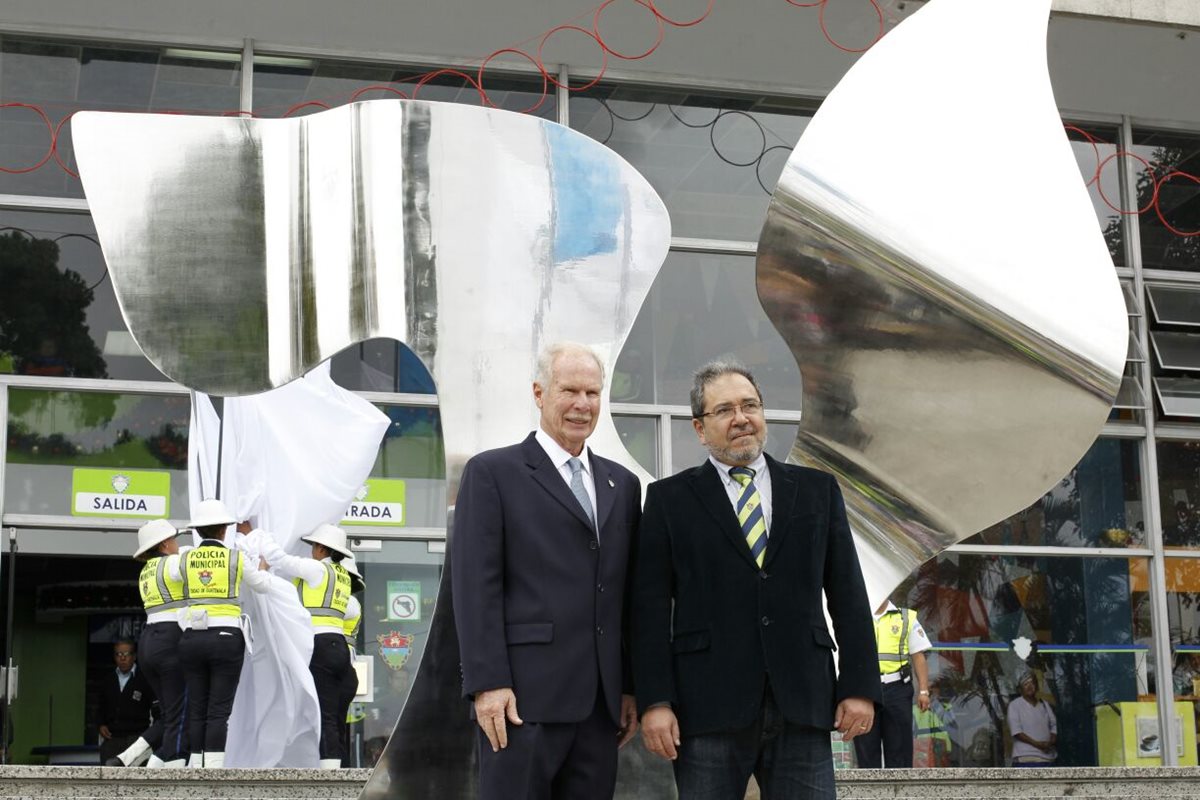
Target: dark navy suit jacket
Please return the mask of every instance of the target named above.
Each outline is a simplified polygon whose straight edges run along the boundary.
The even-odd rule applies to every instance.
[[[683,736],[734,730],[750,725],[759,713],[768,680],[781,712],[792,723],[831,730],[837,701],[856,696],[878,701],[881,695],[871,611],[838,484],[831,475],[817,470],[783,464],[767,456],[772,488],[772,517],[762,569],[754,563],[721,479],[710,461],[650,485],[640,529],[636,568],[631,583],[632,656],[639,713],[660,702],[673,705]],[[834,668],[834,642],[822,611],[822,593],[826,594],[840,653],[838,675]]]
[[[579,502],[532,433],[522,443],[478,454],[465,465],[455,506],[450,543],[453,606],[460,648],[464,697],[493,688],[513,687],[521,719],[532,722],[581,722],[593,712],[600,688],[612,719],[619,724],[620,696],[632,692],[624,648],[625,587],[633,537],[640,517],[641,487],[636,477],[621,465],[591,453],[590,468],[596,491],[598,538]]]

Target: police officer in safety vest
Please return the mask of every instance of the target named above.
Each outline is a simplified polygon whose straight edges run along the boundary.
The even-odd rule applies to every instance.
[[[178,646],[181,634],[179,619],[183,606],[183,584],[179,568],[178,530],[165,519],[155,519],[143,525],[138,532],[138,545],[132,557],[144,562],[139,579],[139,590],[147,617],[138,645],[139,667],[158,699],[161,711],[159,720],[129,749],[117,756],[117,760],[128,766],[134,764],[154,745],[153,754],[149,756],[148,768],[183,767],[189,752],[185,733],[182,728],[185,695],[184,680],[178,657]]]
[[[244,585],[258,592],[268,592],[270,576],[238,550],[227,547],[224,541],[227,527],[236,521],[220,500],[205,500],[197,505],[190,526],[202,536],[200,544],[179,559],[179,572],[170,577],[181,578],[185,604],[182,623],[185,628],[180,638],[179,651],[187,692],[187,724],[191,754],[187,766],[224,767],[228,723],[241,673],[246,647],[242,626],[240,595]]]
[[[342,685],[342,694],[338,703],[344,710],[340,717],[342,729],[341,736],[345,754],[350,755],[350,708],[358,691],[358,674],[353,668],[356,655],[357,638],[362,624],[362,606],[354,594],[361,593],[365,588],[365,583],[358,570],[355,558],[351,556],[342,560],[341,565],[346,569],[351,581],[351,596],[348,600],[343,623],[343,632],[348,646],[352,670]]]
[[[913,709],[914,695],[912,679],[915,674],[918,690],[916,698],[919,709],[926,710],[930,707],[928,669],[924,652],[932,647],[913,609],[900,609],[888,600],[873,614],[882,688],[882,704],[877,710],[875,726],[868,732],[853,739],[859,768],[913,768]]]
[[[356,680],[345,635],[345,614],[351,598],[351,577],[341,562],[352,555],[347,546],[345,532],[336,526],[323,524],[301,540],[311,545],[311,558],[288,555],[266,532],[256,531],[264,559],[276,575],[293,580],[297,587],[301,602],[311,615],[314,638],[313,652],[310,664],[321,712],[320,767],[324,769],[340,768],[345,753],[343,737],[347,707],[343,702],[349,683]]]

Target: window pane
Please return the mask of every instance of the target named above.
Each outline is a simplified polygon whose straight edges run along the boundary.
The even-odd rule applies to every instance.
[[[1161,269],[1194,271],[1200,268],[1200,210],[1200,135],[1161,132],[1134,129],[1131,151],[1136,174],[1137,204],[1143,266],[1148,269]],[[1125,202],[1129,210],[1133,210],[1133,199]]]
[[[1090,766],[1115,763],[1107,738],[1098,733],[1096,707],[1137,702],[1140,696],[1153,691],[1153,661],[1144,560],[1012,557],[966,554],[942,554],[924,565],[891,596],[898,606],[914,608],[935,647],[929,665],[933,709],[952,742],[949,752],[942,753],[939,766],[972,767],[1006,766],[1010,761],[1011,741],[1007,720],[1009,706],[1018,694],[1020,677],[1028,670],[1038,675],[1039,699],[1048,702],[1058,721],[1058,766]],[[1155,714],[1152,702],[1145,707],[1123,706],[1122,711]],[[917,737],[917,752],[924,746]]]
[[[703,364],[717,358],[734,358],[752,371],[762,389],[767,410],[798,410],[801,398],[801,378],[795,360],[760,305],[756,291],[754,258],[746,256],[725,256],[672,252],[658,275],[619,356],[614,377],[613,401],[668,404],[688,406],[693,372]],[[618,386],[626,387],[618,397]]]
[[[624,446],[640,465],[644,469],[653,477],[661,477],[658,467],[658,418],[637,416],[614,415],[613,420]]]
[[[335,355],[331,361],[331,376],[338,385],[353,391],[367,391],[420,394],[437,394],[432,377],[423,363],[407,346],[393,339],[370,339],[350,347]]]
[[[171,48],[90,43],[76,44],[0,35],[0,96],[7,102],[18,102],[35,106],[46,114],[50,125],[57,129],[57,159],[49,157],[42,166],[24,174],[0,173],[0,193],[77,197],[83,196],[71,145],[71,124],[63,122],[74,112],[85,109],[141,112],[156,111],[198,114],[236,112],[239,104],[240,78],[237,52],[178,51]],[[35,111],[22,107],[0,108],[0,164],[10,168],[28,168],[50,155],[51,131]]]
[[[389,405],[376,406],[391,419],[371,474],[372,478],[402,479],[405,483],[405,527],[445,527],[447,510],[445,476],[445,458],[438,408]]]
[[[164,376],[144,357],[125,326],[90,217],[84,215],[0,210],[0,329],[0,373],[66,377],[165,380]]]
[[[811,117],[811,110],[764,98],[737,98],[604,86],[571,95],[569,115],[571,126],[614,149],[640,171],[658,191],[670,211],[674,236],[757,241],[763,223],[770,196],[794,145]]]
[[[380,551],[360,551],[355,554],[366,588],[360,598],[363,608],[362,625],[355,650],[373,661],[373,700],[352,706],[352,737],[354,766],[374,766],[406,700],[429,637],[430,625],[440,581],[443,559],[442,554],[429,552],[428,543],[422,542],[384,541]],[[389,602],[389,586],[411,593],[417,586],[420,596],[419,619],[397,620]],[[397,582],[406,582],[406,586],[396,587]]]
[[[1200,547],[1200,518],[1197,507],[1200,502],[1200,441],[1159,441],[1157,445],[1159,480],[1159,501],[1163,530],[1164,546],[1192,549]]]
[[[5,513],[68,515],[72,513],[72,470],[81,467],[165,472],[169,477],[170,495],[169,516],[174,519],[188,518],[187,443],[190,406],[189,397],[83,392],[50,391],[10,388],[5,484]]]
[[[1113,156],[1117,153],[1118,131],[1114,128],[1067,123],[1066,131],[1082,176],[1086,183],[1092,203],[1115,265],[1122,266],[1126,263],[1123,240],[1122,215],[1116,210],[1120,207],[1120,161]]]
[[[427,83],[418,87],[418,82],[437,72],[436,68],[403,66],[309,58],[294,58],[257,55],[254,69],[253,104],[255,114],[262,117],[281,117],[307,114],[361,100],[404,98],[481,105],[480,92],[460,75],[446,72],[429,77]],[[482,86],[491,105],[511,111],[526,111],[544,119],[557,120],[556,92],[550,83],[543,96],[541,77],[503,74],[504,61],[502,57],[488,64]],[[475,81],[478,68],[462,70]]]
[[[967,544],[1103,547],[1145,546],[1144,517],[1142,509],[1140,461],[1137,441],[1110,439],[1098,439],[1080,461],[1056,486],[1030,507],[966,540]]]

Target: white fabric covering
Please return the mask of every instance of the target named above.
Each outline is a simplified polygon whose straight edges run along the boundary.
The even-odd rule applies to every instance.
[[[389,419],[374,406],[331,382],[328,361],[298,381],[256,396],[225,399],[220,497],[235,516],[271,533],[288,552],[307,555],[309,548],[298,540],[321,523],[338,523],[372,467]],[[319,709],[309,666],[313,643],[310,619],[291,582],[275,577],[268,593],[243,592],[242,608],[249,621],[247,655],[230,720],[225,763],[226,767],[318,767]],[[220,423],[208,396],[195,394],[189,437],[189,495],[192,506],[214,493]],[[229,533],[226,542],[245,549],[257,564],[256,538]]]

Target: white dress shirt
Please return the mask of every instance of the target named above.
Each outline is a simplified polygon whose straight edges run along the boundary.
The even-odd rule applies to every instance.
[[[551,436],[539,427],[535,434],[536,439],[548,456],[570,491],[573,473],[568,462],[573,456],[559,445]],[[579,457],[583,467],[581,474],[583,484],[592,506],[592,516],[598,524],[595,483],[591,470],[589,449],[585,443]]]
[[[770,532],[772,512],[772,490],[771,479],[765,456],[761,454],[747,466],[755,471],[753,482],[760,496],[764,520],[768,537]],[[710,454],[709,460],[715,467],[725,488],[736,517],[737,506],[742,490],[742,485],[735,480],[729,473],[733,465],[724,464]]]

